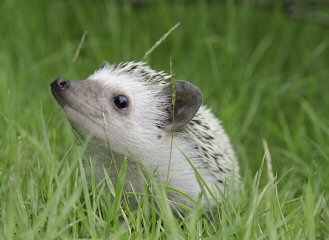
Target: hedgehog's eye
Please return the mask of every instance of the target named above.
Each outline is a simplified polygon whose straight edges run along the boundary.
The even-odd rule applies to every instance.
[[[117,95],[119,96],[114,97],[113,101],[117,108],[121,109],[126,108],[128,107],[129,103],[128,98],[126,96],[122,95]]]

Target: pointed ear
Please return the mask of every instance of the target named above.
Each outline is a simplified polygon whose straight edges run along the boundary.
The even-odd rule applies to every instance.
[[[105,61],[101,64],[101,65],[99,69],[104,69],[102,68],[109,67],[110,66],[109,62]]]
[[[170,103],[168,107],[167,107],[169,114],[168,124],[170,128],[170,130],[173,129],[176,131],[179,130],[192,120],[192,119],[200,108],[202,101],[202,94],[200,90],[194,85],[188,82],[180,80],[176,82],[176,93],[175,91],[176,98],[174,104],[172,101],[173,87],[172,83],[167,85],[164,90],[170,97]]]

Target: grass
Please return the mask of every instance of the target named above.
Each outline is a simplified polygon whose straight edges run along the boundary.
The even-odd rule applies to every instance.
[[[212,239],[326,239],[329,235],[329,186],[327,178],[329,174],[329,104],[328,89],[329,29],[312,23],[296,21],[285,17],[279,8],[269,11],[244,3],[237,5],[232,1],[212,2],[195,1],[187,4],[162,2],[139,7],[100,1],[39,1],[5,0],[0,3],[0,49],[0,239],[61,239],[72,238],[191,239],[207,238]],[[239,159],[243,178],[241,189],[229,196],[224,196],[223,203],[207,213],[197,204],[186,216],[180,216],[171,212],[162,187],[149,188],[150,195],[154,190],[158,197],[137,196],[138,204],[137,210],[132,210],[122,186],[124,179],[124,164],[120,180],[114,187],[108,179],[103,186],[88,188],[82,164],[83,146],[78,145],[69,125],[50,94],[49,83],[58,76],[65,76],[71,79],[84,79],[106,59],[113,63],[129,60],[139,60],[154,43],[178,21],[181,25],[145,59],[154,69],[172,71],[177,78],[191,81],[200,87],[204,95],[204,103],[212,108],[215,114],[220,117],[231,138]],[[272,160],[273,172],[277,180],[273,183],[268,176],[264,154],[266,149]],[[73,64],[73,58],[84,30],[88,32],[79,56]],[[104,188],[110,188],[110,193],[105,193]],[[265,138],[268,148],[262,146]]]

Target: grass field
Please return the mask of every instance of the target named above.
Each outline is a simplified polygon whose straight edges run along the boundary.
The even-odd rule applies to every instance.
[[[185,5],[178,2],[154,4],[137,7],[126,4],[106,4],[102,1],[44,1],[2,0],[0,6],[0,239],[65,239],[69,238],[160,239],[327,239],[329,235],[329,66],[329,28],[308,22],[301,22],[285,17],[280,9],[266,10],[245,4],[235,5],[232,0],[223,3],[196,1]],[[164,199],[158,201],[141,198],[138,210],[131,211],[119,184],[110,191],[117,197],[112,201],[102,188],[94,187],[88,192],[81,161],[83,147],[78,145],[69,125],[50,94],[49,83],[61,75],[71,79],[84,79],[106,59],[113,63],[129,60],[140,60],[148,49],[177,22],[182,23],[146,60],[154,69],[170,71],[170,57],[173,62],[173,71],[177,78],[188,80],[199,86],[204,94],[204,101],[222,121],[231,138],[241,166],[242,187],[230,196],[224,198],[223,203],[213,210],[202,214],[203,209],[197,207],[185,216],[173,215]],[[274,184],[270,181],[264,154],[263,140],[267,141],[276,180]],[[88,33],[77,61],[71,62],[85,29]]]

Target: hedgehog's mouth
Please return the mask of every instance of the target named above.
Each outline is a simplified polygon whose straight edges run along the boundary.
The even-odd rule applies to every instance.
[[[79,111],[73,107],[67,104],[63,106],[64,111],[68,116],[68,112],[74,112],[78,119],[80,118],[82,119],[86,119],[90,121],[99,126],[101,125],[97,122],[96,118],[95,120],[92,116],[89,116],[85,114],[80,111]],[[74,120],[76,120],[75,118]]]
[[[104,135],[105,137],[104,128],[97,120],[90,116],[86,115],[83,113],[68,105],[64,105],[63,109],[71,125],[76,132],[77,132],[82,136],[92,135],[96,137],[101,137],[101,139]]]
[[[63,103],[65,104],[62,106],[65,113],[74,130],[76,131],[83,136],[86,135],[94,135],[95,132],[103,131],[104,131],[104,128],[99,120],[79,110],[73,106],[67,103]]]
[[[51,91],[53,96],[57,102],[61,107],[64,107],[65,106],[65,102],[63,98],[61,97],[53,87],[51,87]]]

